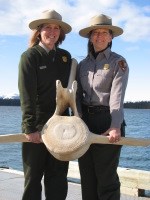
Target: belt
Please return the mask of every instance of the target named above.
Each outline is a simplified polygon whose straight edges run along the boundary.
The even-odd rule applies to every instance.
[[[82,107],[83,111],[88,112],[90,114],[99,113],[97,112],[105,111],[109,111],[109,109],[110,111],[109,106],[105,106],[101,105],[98,106],[86,105],[83,104]]]

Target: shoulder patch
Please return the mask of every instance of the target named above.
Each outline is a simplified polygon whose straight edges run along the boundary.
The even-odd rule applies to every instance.
[[[122,71],[126,71],[127,67],[127,64],[125,60],[120,60],[118,63],[120,68],[121,68]]]

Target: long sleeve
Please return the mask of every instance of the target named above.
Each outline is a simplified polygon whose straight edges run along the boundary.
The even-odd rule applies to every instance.
[[[31,60],[29,55],[28,57],[26,52],[22,54],[19,65],[19,72],[18,85],[20,94],[20,98],[22,113],[22,126],[25,133],[31,133],[36,131],[36,123],[35,125],[36,119],[36,110],[37,84],[37,77],[35,67],[34,68],[35,64],[33,58]]]
[[[116,128],[120,128],[121,124],[123,121],[124,116],[123,111],[123,107],[125,92],[128,80],[129,69],[127,64],[125,60],[124,59],[120,59],[116,64],[116,73],[113,80],[110,95],[110,99],[109,103],[110,107],[110,111],[112,118],[111,127]]]

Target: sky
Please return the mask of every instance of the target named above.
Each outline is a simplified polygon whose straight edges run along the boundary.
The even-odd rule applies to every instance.
[[[18,94],[18,66],[21,54],[28,48],[29,39],[31,35],[31,31],[28,26],[29,22],[39,17],[42,11],[54,9],[61,14],[64,21],[72,26],[72,32],[66,35],[66,39],[60,47],[69,51],[74,59],[75,57],[79,63],[87,54],[87,39],[78,35],[79,30],[88,26],[89,21],[92,16],[100,14],[105,14],[111,17],[113,25],[121,27],[124,31],[123,35],[120,36],[113,39],[112,51],[113,51],[123,56],[126,60],[129,66],[129,78],[125,96],[125,102],[130,101],[150,101],[150,33],[150,0],[73,0],[33,0],[35,1],[27,0],[0,0],[0,68],[0,95],[8,95]]]

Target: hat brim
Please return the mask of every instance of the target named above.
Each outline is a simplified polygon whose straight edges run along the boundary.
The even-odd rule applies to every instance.
[[[95,25],[93,26],[92,26],[82,29],[79,31],[79,35],[86,38],[89,38],[89,34],[92,30],[102,28],[106,28],[110,30],[112,30],[113,34],[113,37],[116,37],[122,34],[123,33],[123,29],[119,27],[110,25]]]
[[[71,32],[72,29],[70,25],[62,21],[54,19],[38,19],[40,20],[35,20],[29,23],[29,27],[32,31],[33,30],[37,29],[39,25],[49,23],[56,24],[60,26],[64,32],[66,34],[70,32]]]

